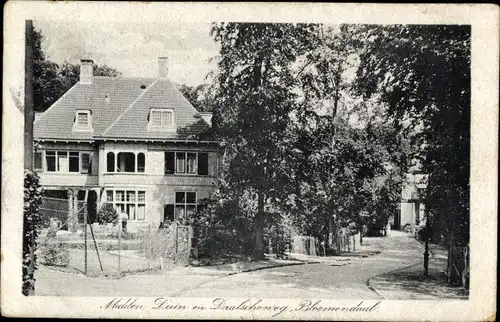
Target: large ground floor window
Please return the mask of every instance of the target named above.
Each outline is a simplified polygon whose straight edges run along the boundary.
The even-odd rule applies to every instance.
[[[196,192],[175,192],[175,218],[178,220],[185,219],[189,218],[196,213],[196,205],[197,207],[196,198]]]
[[[197,199],[196,192],[175,192],[174,204],[169,204],[164,206],[164,221],[184,221],[192,217],[196,213],[197,209]]]
[[[127,214],[129,220],[145,220],[146,192],[139,190],[106,189],[106,202],[112,204],[118,212]]]

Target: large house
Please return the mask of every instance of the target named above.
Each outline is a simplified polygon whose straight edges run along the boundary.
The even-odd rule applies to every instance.
[[[167,59],[161,56],[158,61],[158,78],[137,78],[93,76],[93,62],[89,59],[81,59],[79,82],[70,89],[44,113],[36,116],[34,124],[34,140],[42,147],[34,154],[34,170],[38,172],[47,196],[65,196],[68,200],[70,217],[78,205],[78,199],[82,199],[85,191],[98,207],[104,203],[110,203],[117,209],[128,214],[128,229],[133,230],[150,225],[158,225],[164,221],[190,217],[195,212],[199,200],[208,197],[215,187],[218,166],[217,155],[218,144],[204,136],[211,126],[211,114],[198,112],[167,78]]]

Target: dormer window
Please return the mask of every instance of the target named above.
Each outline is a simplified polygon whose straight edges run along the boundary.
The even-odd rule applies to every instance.
[[[172,109],[151,109],[149,119],[149,131],[175,131],[175,127],[174,110]]]
[[[92,131],[91,118],[91,114],[90,110],[85,110],[81,111],[77,111],[76,113],[74,126],[73,130],[76,131]]]

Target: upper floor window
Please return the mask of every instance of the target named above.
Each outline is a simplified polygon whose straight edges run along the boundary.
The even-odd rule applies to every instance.
[[[50,172],[64,172],[88,174],[91,173],[91,152],[65,151],[45,151],[45,171]],[[35,157],[35,170],[39,171],[43,171],[43,159],[42,155],[39,151]]]
[[[208,175],[208,153],[202,152],[165,152],[164,173],[167,174],[189,174]]]
[[[142,152],[137,153],[131,152],[120,152],[116,154],[116,156],[114,152],[108,152],[106,156],[106,168],[107,172],[134,172],[145,173],[145,154]]]
[[[149,126],[149,130],[156,131],[170,131],[175,130],[175,126],[174,111],[173,109],[150,109]]]
[[[78,131],[90,131],[92,130],[91,119],[91,114],[90,110],[85,110],[87,111],[77,111],[76,113],[74,126],[73,130]]]

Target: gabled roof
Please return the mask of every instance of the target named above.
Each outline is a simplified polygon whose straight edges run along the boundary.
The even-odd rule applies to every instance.
[[[74,140],[90,140],[111,138],[116,139],[196,139],[196,136],[209,128],[206,122],[199,116],[197,111],[182,94],[176,89],[174,84],[165,79],[109,77],[94,76],[92,83],[88,85],[77,83],[34,122],[34,139]],[[148,120],[150,108],[159,108],[174,109],[177,132],[148,132]],[[73,131],[74,120],[77,110],[90,110],[93,132],[79,132]]]

